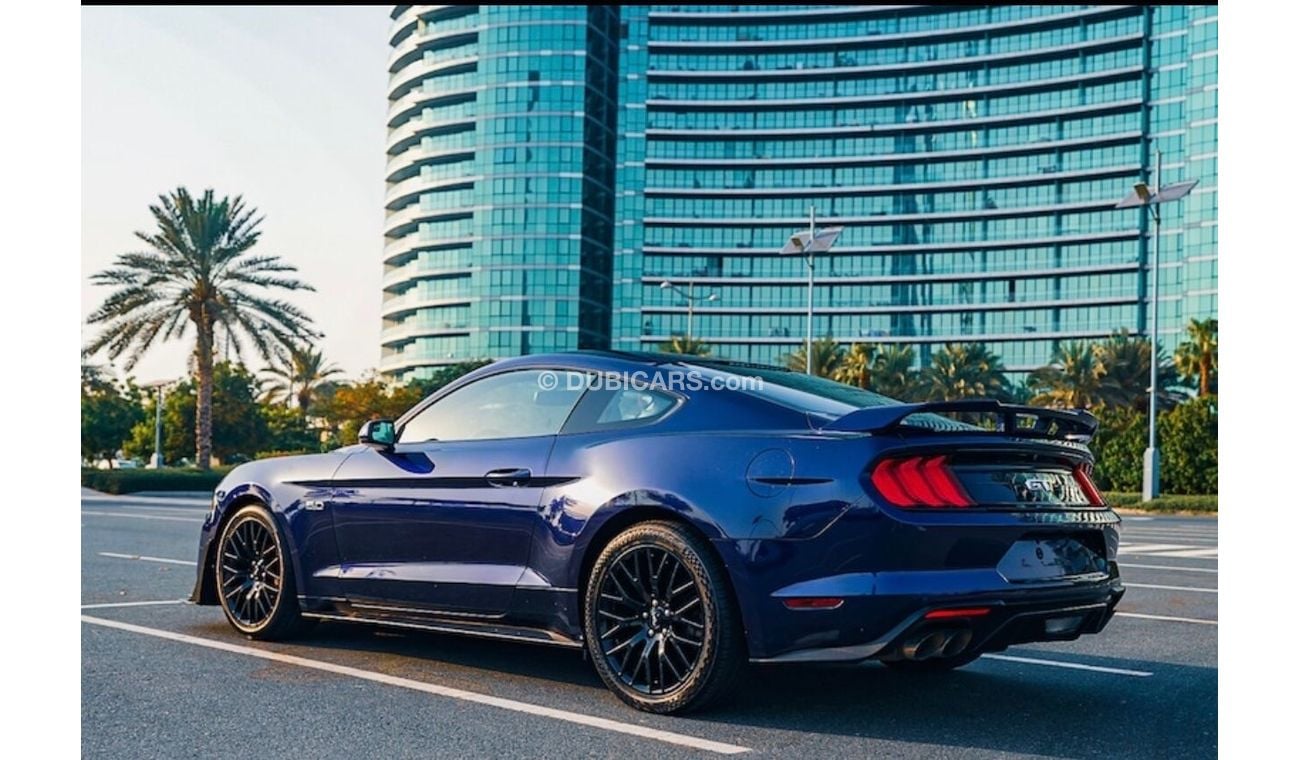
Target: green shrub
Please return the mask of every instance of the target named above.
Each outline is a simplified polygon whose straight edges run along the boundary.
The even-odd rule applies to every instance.
[[[208,471],[178,468],[148,469],[122,469],[110,470],[82,469],[81,486],[108,493],[121,494],[145,491],[198,491],[212,492],[231,467],[222,467]]]
[[[320,453],[319,451],[306,449],[300,449],[298,450],[278,450],[258,452],[254,457],[255,460],[280,457],[295,456],[310,454]]]
[[[1217,396],[1209,395],[1187,401],[1158,416],[1158,442],[1161,453],[1161,491],[1168,494],[1217,494]],[[1102,490],[1134,492],[1142,488],[1143,456],[1148,441],[1147,416],[1127,408],[1103,408],[1098,415],[1100,428],[1091,445],[1097,461],[1094,477]]]
[[[1103,495],[1107,503],[1113,508],[1137,509],[1156,512],[1180,512],[1217,513],[1217,494],[1201,495],[1163,495],[1151,502],[1143,502],[1139,492],[1105,492]]]
[[[1142,461],[1147,439],[1145,416],[1125,407],[1118,408],[1106,407],[1098,413],[1099,427],[1091,445],[1096,461],[1094,476],[1098,487],[1104,490],[1127,491],[1141,490],[1143,472]]]
[[[1161,490],[1170,494],[1217,494],[1218,432],[1217,421],[1217,396],[1209,395],[1192,399],[1159,416],[1158,421],[1159,444],[1161,455]]]

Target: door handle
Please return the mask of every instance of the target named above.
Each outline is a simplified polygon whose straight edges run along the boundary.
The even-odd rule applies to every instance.
[[[517,487],[525,485],[531,477],[531,471],[526,468],[505,468],[490,471],[484,475],[489,484],[499,487]]]

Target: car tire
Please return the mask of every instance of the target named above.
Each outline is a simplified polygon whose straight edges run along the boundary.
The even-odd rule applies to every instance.
[[[980,652],[968,653],[970,652],[951,657],[938,657],[922,660],[893,660],[881,661],[888,667],[902,672],[923,673],[937,673],[948,672],[964,666],[973,662],[981,656]]]
[[[315,621],[303,618],[298,603],[293,566],[285,550],[286,542],[269,510],[261,504],[250,504],[241,508],[231,517],[220,534],[214,566],[218,600],[226,618],[235,629],[249,638],[257,640],[275,640],[291,638],[307,631]]]
[[[706,542],[680,524],[657,521],[637,524],[619,534],[601,551],[589,574],[584,597],[583,629],[588,652],[602,680],[622,701],[639,710],[662,714],[695,711],[725,698],[738,684],[747,661],[742,622],[725,570]]]

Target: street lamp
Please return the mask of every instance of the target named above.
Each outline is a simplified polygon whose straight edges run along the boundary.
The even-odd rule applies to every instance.
[[[142,385],[143,388],[153,388],[157,390],[155,421],[155,450],[151,458],[149,468],[156,469],[163,467],[162,438],[162,412],[165,395],[165,389],[178,381],[172,380],[161,380]]]
[[[1134,186],[1134,192],[1116,204],[1115,209],[1146,207],[1149,211],[1155,228],[1152,244],[1150,330],[1151,351],[1150,368],[1148,445],[1143,457],[1143,501],[1150,501],[1159,496],[1160,459],[1157,445],[1156,426],[1159,348],[1158,340],[1159,292],[1159,282],[1160,204],[1179,200],[1188,195],[1199,181],[1194,179],[1171,184],[1165,188],[1160,186],[1161,160],[1161,151],[1155,150],[1154,189],[1141,181]]]
[[[819,252],[828,252],[842,231],[844,227],[828,227],[817,231],[815,206],[809,206],[809,230],[793,233],[786,244],[780,251],[781,255],[798,254],[805,255],[808,271],[807,322],[806,331],[806,374],[813,375],[812,345],[813,341],[814,275],[814,255]]]
[[[688,318],[686,336],[689,340],[693,335],[693,321],[694,305],[696,301],[714,302],[720,299],[717,293],[711,293],[707,296],[695,296],[693,281],[689,281],[685,291],[668,281],[660,282],[660,288],[664,290],[670,290],[684,298],[687,302]]]

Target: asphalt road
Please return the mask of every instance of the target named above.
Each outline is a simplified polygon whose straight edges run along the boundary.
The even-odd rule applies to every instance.
[[[576,653],[531,646],[343,624],[321,624],[307,640],[273,644],[252,643],[231,631],[218,608],[180,604],[192,586],[197,533],[205,507],[195,500],[82,496],[82,749],[86,757],[409,757],[710,756],[739,752],[810,757],[979,757],[1019,755],[1066,757],[1214,757],[1217,753],[1217,519],[1126,517],[1120,566],[1129,590],[1118,615],[1104,633],[1067,643],[1020,646],[944,675],[899,674],[872,663],[854,666],[767,666],[754,669],[740,698],[717,710],[682,718],[646,715],[622,706]]]

